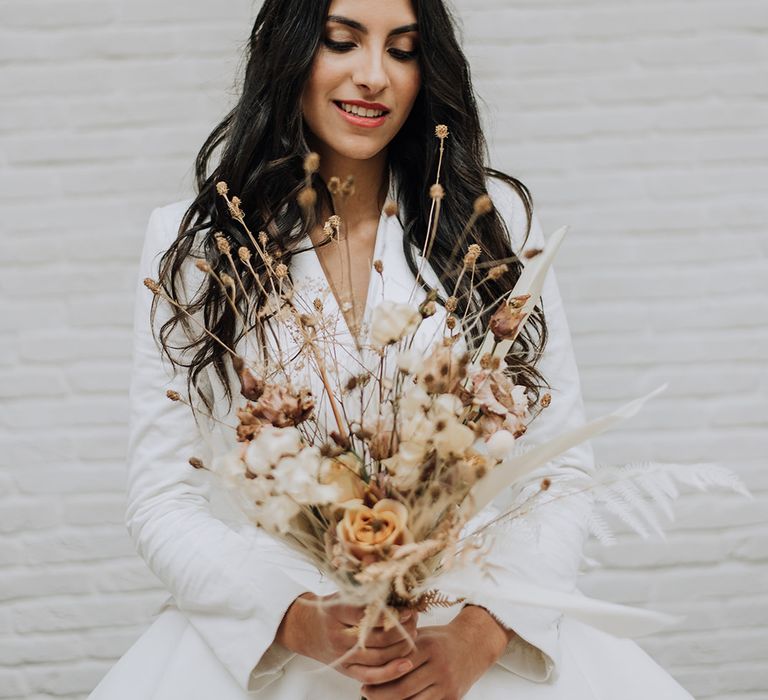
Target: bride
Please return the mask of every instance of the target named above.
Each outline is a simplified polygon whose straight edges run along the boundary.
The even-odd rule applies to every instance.
[[[376,627],[367,644],[339,666],[326,666],[354,646],[361,609],[336,603],[334,585],[278,542],[243,519],[205,470],[197,469],[188,460],[212,455],[219,425],[233,423],[239,397],[222,348],[180,313],[154,306],[141,280],[157,278],[170,295],[232,347],[241,340],[235,316],[194,264],[199,258],[216,259],[213,232],[222,231],[244,246],[215,185],[222,180],[240,197],[251,231],[262,231],[285,255],[295,289],[324,294],[324,307],[338,311],[337,343],[353,351],[366,330],[372,303],[384,297],[403,301],[413,288],[429,215],[429,187],[437,167],[435,124],[449,127],[441,173],[445,189],[440,226],[417,292],[422,300],[428,288],[442,289],[437,271],[454,284],[452,252],[478,196],[489,194],[494,210],[478,220],[472,235],[490,259],[511,259],[505,274],[481,291],[486,305],[514,286],[530,251],[545,245],[527,188],[518,180],[486,166],[486,149],[466,62],[443,0],[265,0],[252,31],[243,89],[237,105],[209,137],[197,157],[197,196],[152,211],[141,261],[136,308],[126,524],[141,556],[170,594],[151,625],[94,689],[90,700],[239,700],[249,697],[277,700],[360,698],[375,700],[520,699],[541,700],[681,700],[690,696],[632,640],[616,637],[555,610],[512,605],[480,593],[459,606],[404,619],[404,630],[416,634],[413,650],[399,631]],[[526,332],[516,347],[516,381],[537,394],[546,385],[552,404],[530,426],[523,439],[531,446],[585,420],[570,334],[554,273],[549,271],[534,319],[538,333]],[[499,586],[514,587],[516,579],[573,594],[592,503],[586,492],[530,514],[531,529],[507,528],[488,555],[505,570]],[[588,478],[594,463],[589,445],[581,445],[545,466],[555,489],[569,479]],[[319,154],[319,168],[310,176],[316,197],[300,206],[297,199],[306,181],[303,166],[310,151]],[[332,213],[342,217],[344,244],[322,245],[323,223]],[[167,389],[191,398],[197,416],[165,398]],[[525,485],[515,493],[499,494],[488,515],[525,494]],[[221,157],[210,175],[207,169],[218,147]],[[255,330],[266,340],[269,320]],[[373,260],[382,261],[382,269],[372,273]]]

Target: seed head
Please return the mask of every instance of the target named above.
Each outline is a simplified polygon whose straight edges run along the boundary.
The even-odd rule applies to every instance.
[[[205,273],[210,273],[212,270],[210,265],[204,260],[197,260],[195,264],[197,268],[201,271]]]
[[[181,397],[179,393],[173,390],[167,390],[166,394],[167,398],[174,402],[177,402],[181,400]]]
[[[246,262],[246,263],[250,261],[252,255],[250,250],[246,246],[241,246],[238,250],[238,255],[241,261]]]
[[[457,308],[458,302],[457,297],[452,295],[446,299],[445,307],[448,312],[454,312]]]
[[[310,174],[314,173],[318,170],[320,161],[319,153],[318,155],[316,152],[310,152],[306,157],[304,161],[304,169],[306,174]]]
[[[318,312],[322,313],[323,309],[323,305],[322,302],[319,298],[315,298],[313,302],[314,307]]]
[[[533,248],[523,252],[523,257],[528,260],[529,260],[537,256],[543,252],[543,249],[537,248]]]
[[[435,129],[435,133],[436,137],[440,139],[444,139],[448,136],[449,132],[447,126],[443,124],[438,124]]]
[[[389,217],[397,215],[398,211],[398,206],[396,202],[392,200],[388,200],[385,204],[384,209],[384,214]]]
[[[439,184],[433,184],[430,189],[430,198],[434,200],[441,200],[444,198],[445,194],[444,188]]]
[[[151,278],[145,278],[144,285],[151,291],[155,294],[160,294],[160,285],[156,281]]]
[[[488,274],[488,278],[492,280],[498,280],[502,275],[508,271],[508,266],[505,264],[500,264],[490,269]]]
[[[551,398],[552,398],[550,393],[545,393],[541,398],[540,403],[543,408],[544,408],[548,407],[551,403]]]
[[[305,187],[300,192],[297,198],[298,202],[303,209],[311,209],[316,205],[317,199],[316,191],[310,187]]]
[[[349,196],[354,195],[355,191],[355,181],[354,176],[348,175],[345,180],[341,188],[341,194],[345,196]]]
[[[377,273],[382,274],[383,270],[383,262],[378,259],[374,261],[373,266],[374,269]]]
[[[456,316],[452,315],[449,315],[446,319],[446,325],[449,330],[454,330],[457,324],[457,320]]]
[[[216,185],[216,189],[219,195],[224,196],[228,194],[228,184],[224,181],[219,181]]]
[[[336,176],[332,176],[328,182],[328,189],[331,194],[338,194],[341,187],[341,183],[340,178]]]
[[[268,236],[266,232],[264,231],[259,231],[258,234],[258,240],[260,244],[261,245],[265,247],[268,241]]]
[[[226,255],[231,252],[231,248],[230,244],[225,237],[223,233],[217,231],[214,236],[218,250],[223,254]]]
[[[203,464],[202,460],[196,457],[191,457],[189,460],[189,464],[195,468],[196,469],[205,469],[204,462]]]
[[[493,208],[492,202],[490,198],[487,194],[484,194],[475,199],[474,204],[474,213],[479,216],[486,214],[491,212]]]
[[[481,253],[481,247],[477,244],[472,244],[468,247],[468,251],[465,255],[464,260],[464,265],[468,267],[473,266],[476,261]]]
[[[284,263],[280,263],[275,266],[275,275],[279,278],[285,278],[288,274],[288,267]]]

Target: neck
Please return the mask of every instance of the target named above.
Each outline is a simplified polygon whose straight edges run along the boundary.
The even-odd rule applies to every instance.
[[[320,155],[319,173],[326,183],[335,175],[343,184],[348,176],[354,177],[354,196],[345,196],[340,193],[332,195],[336,212],[345,221],[350,232],[354,231],[357,224],[370,219],[378,220],[388,191],[388,174],[387,153],[385,149],[369,159],[364,160],[348,158],[323,148],[321,144],[309,144]],[[324,212],[322,217],[326,218],[333,212]]]

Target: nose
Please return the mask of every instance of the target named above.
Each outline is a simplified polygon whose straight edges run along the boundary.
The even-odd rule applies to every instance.
[[[389,84],[389,77],[384,62],[382,52],[372,47],[368,50],[359,52],[359,60],[355,68],[352,78],[355,84],[371,94],[380,94]]]

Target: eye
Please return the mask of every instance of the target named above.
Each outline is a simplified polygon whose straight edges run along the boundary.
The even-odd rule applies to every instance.
[[[355,44],[351,42],[337,42],[327,38],[324,38],[324,43],[327,47],[334,51],[341,52],[345,52],[350,50],[355,47]]]
[[[394,49],[390,49],[390,54],[397,59],[402,61],[406,61],[415,59],[418,55],[418,50],[408,51],[392,48]]]

